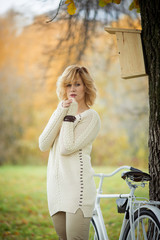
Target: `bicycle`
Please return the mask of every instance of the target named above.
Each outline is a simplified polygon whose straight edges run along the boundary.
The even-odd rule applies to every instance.
[[[97,193],[93,215],[91,220],[90,233],[90,239],[99,240],[109,240],[103,217],[100,206],[100,199],[105,198],[116,198],[117,207],[119,213],[124,213],[124,216],[119,238],[119,240],[160,240],[160,209],[156,206],[160,205],[160,202],[156,201],[149,201],[148,199],[141,197],[135,197],[134,193],[137,187],[144,187],[151,179],[150,175],[138,169],[128,166],[121,166],[111,173],[109,174],[105,174],[101,173],[93,175],[100,178],[99,185],[98,190],[97,188]],[[130,194],[102,194],[102,186],[104,178],[111,177],[116,174],[122,169],[126,169],[131,170],[123,172],[121,177],[125,180],[128,185],[130,189]]]

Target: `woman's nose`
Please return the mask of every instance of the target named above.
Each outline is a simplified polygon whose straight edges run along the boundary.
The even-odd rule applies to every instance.
[[[72,91],[75,90],[75,86],[73,85],[71,85],[71,89]]]

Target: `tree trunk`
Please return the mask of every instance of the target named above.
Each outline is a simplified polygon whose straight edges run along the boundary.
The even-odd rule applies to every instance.
[[[160,201],[160,16],[159,12],[160,6],[160,0],[139,0],[140,5],[142,28],[142,40],[146,69],[147,73],[149,77],[149,104],[150,108],[149,123],[149,172],[152,178],[149,188],[150,193],[150,199]]]

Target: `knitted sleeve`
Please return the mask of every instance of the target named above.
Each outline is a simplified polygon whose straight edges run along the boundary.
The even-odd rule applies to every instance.
[[[62,127],[62,129],[60,135],[60,141],[61,145],[60,147],[60,151],[62,155],[68,155],[73,153],[93,142],[97,135],[99,131],[100,127],[100,119],[98,114],[93,110],[88,110],[82,117],[81,121],[77,124],[75,128],[74,127],[74,123],[72,122],[63,122]]]
[[[40,150],[44,152],[45,151],[49,150],[52,145],[53,144],[56,137],[60,130],[62,123],[63,119],[66,115],[68,111],[68,108],[63,108],[61,102],[60,102],[55,112],[53,113],[46,126],[39,138],[39,146]]]

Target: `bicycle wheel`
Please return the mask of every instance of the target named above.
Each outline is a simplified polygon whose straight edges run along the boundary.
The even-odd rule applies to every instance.
[[[137,211],[135,212],[134,219],[135,239],[138,240],[160,240],[160,223],[158,219],[154,213],[152,211],[145,208],[141,208],[139,212]],[[124,240],[130,240],[132,239],[131,235],[131,231],[130,224],[129,221],[124,232],[124,234],[122,238]]]
[[[89,234],[89,240],[100,240],[98,232],[96,225],[96,224],[93,218],[91,220]]]

